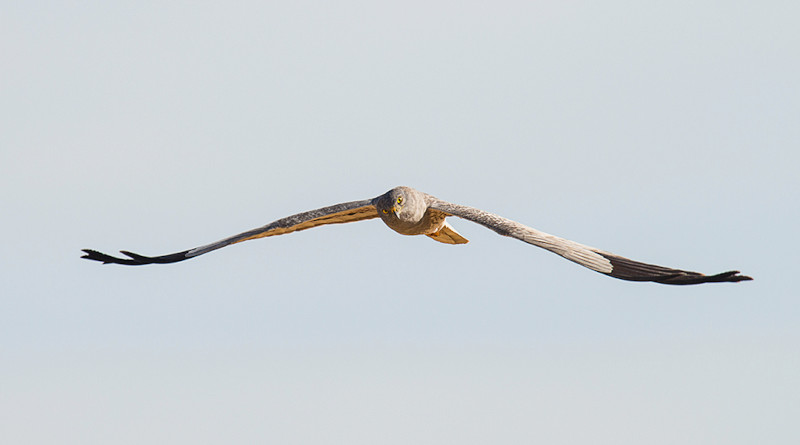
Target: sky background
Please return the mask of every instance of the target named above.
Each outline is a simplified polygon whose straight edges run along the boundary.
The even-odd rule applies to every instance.
[[[3,2],[0,26],[0,224],[5,233],[0,264],[0,440],[9,444],[273,443],[302,444],[582,443],[615,444],[800,444],[800,302],[797,289],[800,164],[800,5],[795,1],[732,1],[330,2],[67,2]],[[456,247],[396,234],[377,220],[324,228],[232,246],[185,263],[135,268],[105,266],[80,260],[81,248],[159,255],[192,248],[297,212],[378,195],[397,185],[408,185],[450,201],[485,209],[553,234],[643,261],[709,273],[737,269],[756,279],[747,283],[676,287],[614,280],[466,221],[450,221],[471,243]]]

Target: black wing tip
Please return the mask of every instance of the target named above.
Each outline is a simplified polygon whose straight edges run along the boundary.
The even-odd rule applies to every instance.
[[[740,275],[740,271],[730,271],[712,275],[707,275],[691,272],[681,271],[682,273],[677,274],[673,277],[663,280],[656,279],[654,281],[665,284],[673,284],[677,285],[711,283],[732,282],[751,281],[754,279],[750,276]]]
[[[154,257],[148,257],[124,250],[119,252],[130,258],[119,258],[91,249],[81,249],[86,254],[80,257],[89,260],[101,262],[105,264],[138,265],[172,263],[189,259],[186,255],[189,251],[185,251],[172,254]]]
[[[103,259],[98,258],[98,254],[100,254],[100,253],[91,249],[81,249],[85,254],[79,258],[96,261],[101,261],[105,264],[107,264],[108,263],[102,260]]]
[[[143,264],[139,262],[129,259],[115,257],[92,249],[81,249],[86,254],[80,257],[88,260],[97,261],[106,264],[138,265]]]
[[[744,275],[740,275],[740,271],[730,271],[724,272],[719,274],[708,277],[708,278],[719,279],[716,281],[723,282],[731,282],[752,281],[753,279],[752,277]]]
[[[649,281],[663,284],[680,285],[689,285],[707,283],[751,281],[753,277],[741,275],[739,271],[728,271],[713,275],[706,275],[701,273],[669,268],[635,261],[608,253],[599,253],[612,263],[612,271],[607,275],[620,279],[632,281]]]

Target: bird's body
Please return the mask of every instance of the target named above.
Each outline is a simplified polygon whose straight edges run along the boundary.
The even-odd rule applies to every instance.
[[[446,215],[430,208],[434,198],[429,195],[407,187],[397,187],[373,200],[379,216],[386,225],[398,233],[405,235],[428,235],[434,233],[440,229],[444,223]]]
[[[373,199],[343,203],[286,217],[266,225],[201,247],[167,255],[148,257],[126,251],[121,252],[130,258],[119,258],[86,248],[83,258],[108,263],[131,265],[179,262],[233,244],[248,240],[294,232],[322,225],[352,222],[380,217],[389,228],[402,235],[425,235],[437,241],[448,244],[463,244],[469,242],[446,222],[446,217],[454,216],[480,224],[504,236],[511,237],[548,250],[585,267],[616,278],[633,281],[651,281],[667,284],[696,284],[710,282],[736,282],[753,279],[733,271],[710,275],[653,265],[632,260],[536,230],[527,226],[485,211],[444,201],[409,187],[396,187]]]

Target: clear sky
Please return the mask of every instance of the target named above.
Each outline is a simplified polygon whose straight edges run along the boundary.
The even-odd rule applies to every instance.
[[[800,443],[800,302],[797,291],[800,139],[800,7],[796,1],[337,2],[5,2],[0,21],[0,225],[5,233],[0,264],[0,437],[7,444],[275,443],[288,444],[597,443],[617,444]],[[450,201],[483,208],[551,233],[643,261],[711,273],[737,268],[756,279],[748,283],[677,287],[614,280],[466,221],[450,222],[472,242],[458,247],[398,235],[376,220],[243,243],[180,264],[131,268],[80,261],[80,248],[162,254],[195,247],[294,213],[345,201],[374,197],[397,185],[408,185]]]

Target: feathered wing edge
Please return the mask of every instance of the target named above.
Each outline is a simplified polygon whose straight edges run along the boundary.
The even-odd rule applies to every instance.
[[[598,250],[598,253],[608,259],[612,265],[612,271],[606,275],[625,280],[634,281],[651,281],[664,284],[685,285],[718,282],[736,282],[753,280],[748,276],[740,275],[740,271],[728,271],[713,275],[707,275],[696,272],[669,268],[640,262]]]
[[[241,233],[207,245],[175,253],[153,257],[145,256],[124,250],[120,252],[129,258],[122,258],[116,257],[91,249],[82,249],[85,254],[81,258],[101,262],[105,264],[138,265],[172,263],[186,260],[226,246],[248,240],[294,232],[304,230],[322,225],[346,223],[375,218],[379,216],[372,200],[363,200],[343,203],[293,215],[273,222],[262,227]]]
[[[633,281],[650,281],[664,284],[685,285],[715,282],[735,282],[753,280],[748,276],[740,275],[740,271],[731,271],[710,275],[644,263],[626,258],[539,231],[516,222],[482,210],[434,199],[431,204],[431,208],[480,224],[504,236],[512,237],[548,250],[585,267],[618,279]]]

